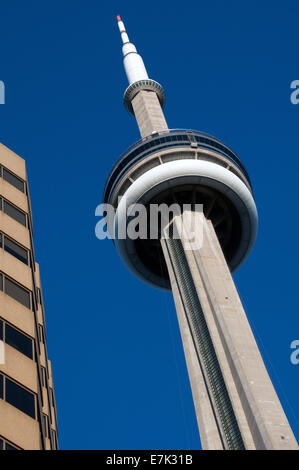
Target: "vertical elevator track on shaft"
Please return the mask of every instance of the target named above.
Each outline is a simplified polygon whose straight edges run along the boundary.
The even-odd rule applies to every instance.
[[[191,322],[194,333],[193,338],[204,375],[208,382],[210,394],[212,395],[212,407],[215,412],[216,420],[221,430],[222,440],[225,439],[224,448],[231,450],[245,450],[244,444],[225,383],[215,351],[208,328],[200,303],[181,240],[170,238],[168,241],[169,250],[176,269],[176,275],[178,279],[178,284],[185,301],[189,315],[187,316],[188,324]]]

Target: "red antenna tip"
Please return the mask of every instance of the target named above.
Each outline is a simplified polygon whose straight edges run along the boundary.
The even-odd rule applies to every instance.
[[[121,21],[121,18],[118,14],[116,18],[117,18],[117,21]]]

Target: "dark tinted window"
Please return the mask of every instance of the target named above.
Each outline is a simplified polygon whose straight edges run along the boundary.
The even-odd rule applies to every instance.
[[[30,293],[26,290],[11,280],[7,278],[5,280],[5,293],[9,295],[19,302],[21,303],[28,308],[30,308]]]
[[[6,324],[5,327],[5,342],[19,351],[31,359],[33,359],[33,354],[32,339],[28,338],[27,336],[15,329],[10,326],[11,325]]]
[[[0,320],[0,340],[3,340],[3,322],[4,321]]]
[[[20,449],[11,444],[1,438],[0,439],[0,450],[18,450]]]
[[[16,451],[14,450],[20,450],[18,449],[12,445],[6,442],[5,445],[5,450],[12,450]]]
[[[3,377],[0,373],[0,398],[3,399]]]
[[[4,250],[11,254],[24,263],[28,265],[28,254],[27,250],[26,250],[16,243],[10,239],[5,236],[4,237]]]
[[[42,386],[44,386],[45,388],[46,384],[46,371],[44,367],[42,366],[41,365],[41,370],[42,382]]]
[[[24,192],[24,182],[19,178],[13,174],[9,171],[4,168],[3,169],[3,179],[7,181],[21,191]]]
[[[26,226],[26,214],[21,211],[12,205],[8,202],[4,200],[3,201],[3,211],[8,215],[23,225]]]
[[[36,293],[37,297],[37,301],[40,305],[41,303],[41,292],[39,288],[37,286]]]
[[[4,291],[3,290],[3,276],[0,272],[0,290]]]
[[[54,399],[53,390],[54,389],[50,388],[50,404],[53,408],[54,406]]]
[[[45,434],[46,437],[49,437],[49,433],[48,420],[48,416],[44,414],[43,415],[43,422]]]
[[[57,441],[56,432],[53,430],[51,430],[51,435],[52,447],[53,449],[57,449]]]
[[[35,399],[34,395],[18,385],[6,377],[5,396],[6,401],[28,415],[35,419]]]
[[[39,324],[38,327],[39,341],[43,343],[44,343],[44,337],[43,326]]]

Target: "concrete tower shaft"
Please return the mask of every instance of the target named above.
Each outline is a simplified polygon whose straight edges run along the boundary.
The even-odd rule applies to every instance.
[[[162,238],[163,250],[171,280],[171,284],[179,322],[203,449],[281,449],[298,449],[297,444],[265,367],[228,267],[212,223],[199,213],[189,212],[173,220],[173,225],[182,227],[180,239]],[[197,233],[190,235],[191,226],[202,226],[202,234]],[[193,249],[189,248],[191,238],[192,243]]]

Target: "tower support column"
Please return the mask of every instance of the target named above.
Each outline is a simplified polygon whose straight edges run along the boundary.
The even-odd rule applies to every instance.
[[[173,225],[179,229],[180,239],[175,239],[166,236],[161,240],[163,251],[168,269],[176,308],[202,444],[203,449],[298,449],[296,441],[267,372],[255,340],[211,221],[207,220],[203,214],[189,212],[174,218]],[[190,227],[198,227],[201,222],[202,231],[192,239]]]
[[[152,132],[167,131],[168,127],[157,94],[153,91],[144,90],[140,90],[137,95],[133,98],[131,103],[138,125],[140,132],[142,138],[150,135]]]

